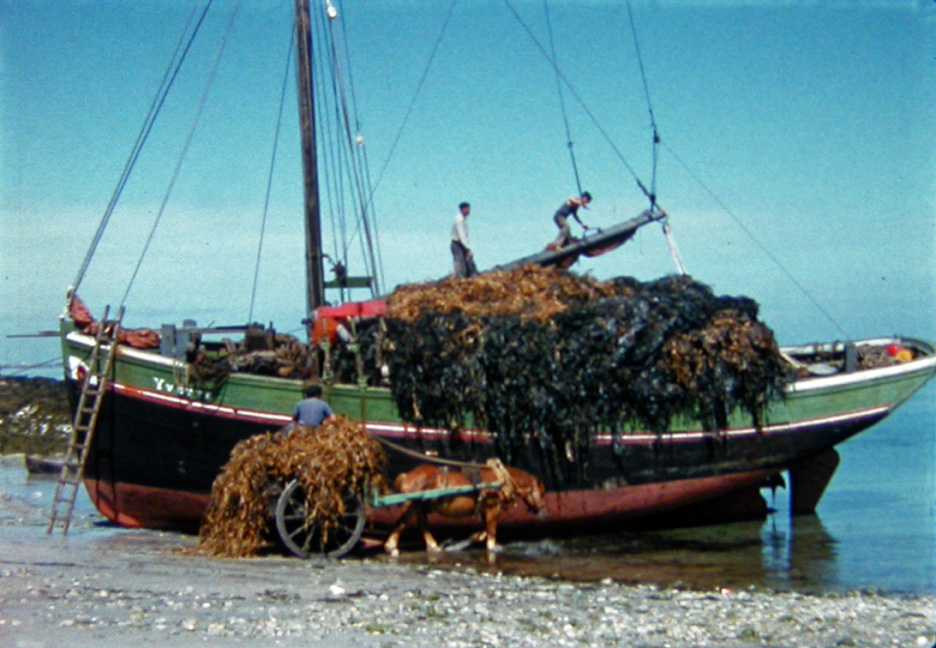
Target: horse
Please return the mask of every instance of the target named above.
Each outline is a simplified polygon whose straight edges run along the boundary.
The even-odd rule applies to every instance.
[[[478,479],[472,480],[462,472],[431,464],[422,464],[408,472],[398,475],[394,482],[394,488],[401,493],[413,493],[428,490],[491,483],[497,483],[498,487],[481,489],[474,492],[431,500],[411,501],[406,504],[398,523],[384,544],[385,551],[392,556],[399,556],[399,537],[406,527],[413,524],[414,518],[423,536],[427,552],[440,552],[441,548],[429,530],[427,524],[428,514],[434,512],[449,518],[460,518],[477,515],[484,521],[485,529],[472,535],[468,542],[484,542],[489,560],[498,549],[496,538],[497,522],[501,511],[519,498],[532,512],[543,515],[545,488],[540,479],[524,471],[506,466],[498,460],[494,459],[477,468]]]

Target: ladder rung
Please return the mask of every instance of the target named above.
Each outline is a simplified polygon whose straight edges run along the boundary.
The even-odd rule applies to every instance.
[[[117,339],[124,310],[121,306],[116,320],[108,319],[109,305],[105,310],[90,356],[87,361],[91,373],[82,385],[74,418],[72,440],[68,447],[68,456],[62,467],[53,503],[48,534],[58,525],[67,533],[76,498],[88,452],[93,436],[97,415],[100,411],[107,385],[107,378],[113,366]],[[59,510],[59,504],[68,505],[64,510]]]

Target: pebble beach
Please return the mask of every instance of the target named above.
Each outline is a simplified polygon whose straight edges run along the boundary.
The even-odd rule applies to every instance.
[[[607,579],[590,582],[571,582],[555,578],[506,575],[484,564],[480,553],[468,552],[440,565],[414,551],[398,561],[376,553],[334,561],[270,557],[235,560],[194,557],[182,553],[196,538],[173,533],[128,530],[107,526],[91,511],[77,510],[69,535],[45,535],[49,503],[21,488],[4,488],[0,482],[0,645],[18,648],[179,645],[184,646],[281,646],[382,648],[540,646],[715,647],[783,646],[826,648],[844,646],[931,648],[934,644],[934,597],[862,591],[817,595],[752,588],[695,589],[623,584]]]

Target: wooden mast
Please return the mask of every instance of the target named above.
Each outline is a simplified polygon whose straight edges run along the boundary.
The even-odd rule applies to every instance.
[[[324,305],[324,287],[316,151],[314,112],[313,84],[311,67],[312,53],[309,7],[308,0],[295,0],[295,24],[297,48],[297,86],[304,185],[304,202],[306,253],[307,307],[310,314],[319,306]]]

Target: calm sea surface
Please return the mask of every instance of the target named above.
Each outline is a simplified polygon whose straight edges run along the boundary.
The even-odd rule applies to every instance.
[[[493,569],[577,580],[612,579],[625,582],[708,588],[764,587],[805,592],[827,592],[858,589],[873,589],[888,593],[933,593],[936,589],[936,383],[931,383],[887,420],[839,447],[841,463],[815,515],[790,519],[785,489],[766,496],[777,510],[764,521],[660,532],[619,533],[568,540],[508,544]],[[55,479],[26,479],[23,466],[0,463],[0,493],[22,505],[49,510]],[[478,551],[446,554],[437,564],[488,569]],[[122,531],[102,524],[81,535],[101,535],[101,542],[113,543]],[[82,491],[75,516],[92,514],[93,508]],[[428,560],[421,551],[404,554],[403,561],[418,562]],[[0,516],[13,515],[7,508],[0,499]],[[37,542],[44,538],[44,529],[36,528]],[[4,520],[0,534],[10,527],[10,520]]]
[[[751,585],[804,592],[825,592],[868,588],[885,592],[932,593],[936,590],[936,383],[931,382],[885,421],[838,447],[842,460],[814,516],[789,517],[787,490],[765,491],[768,503],[778,511],[763,521],[650,533],[617,534],[569,542],[526,545],[527,559],[501,561],[501,569],[543,573],[544,564],[536,553],[554,554],[553,571],[568,579],[612,577],[616,580],[706,587],[746,587]]]

